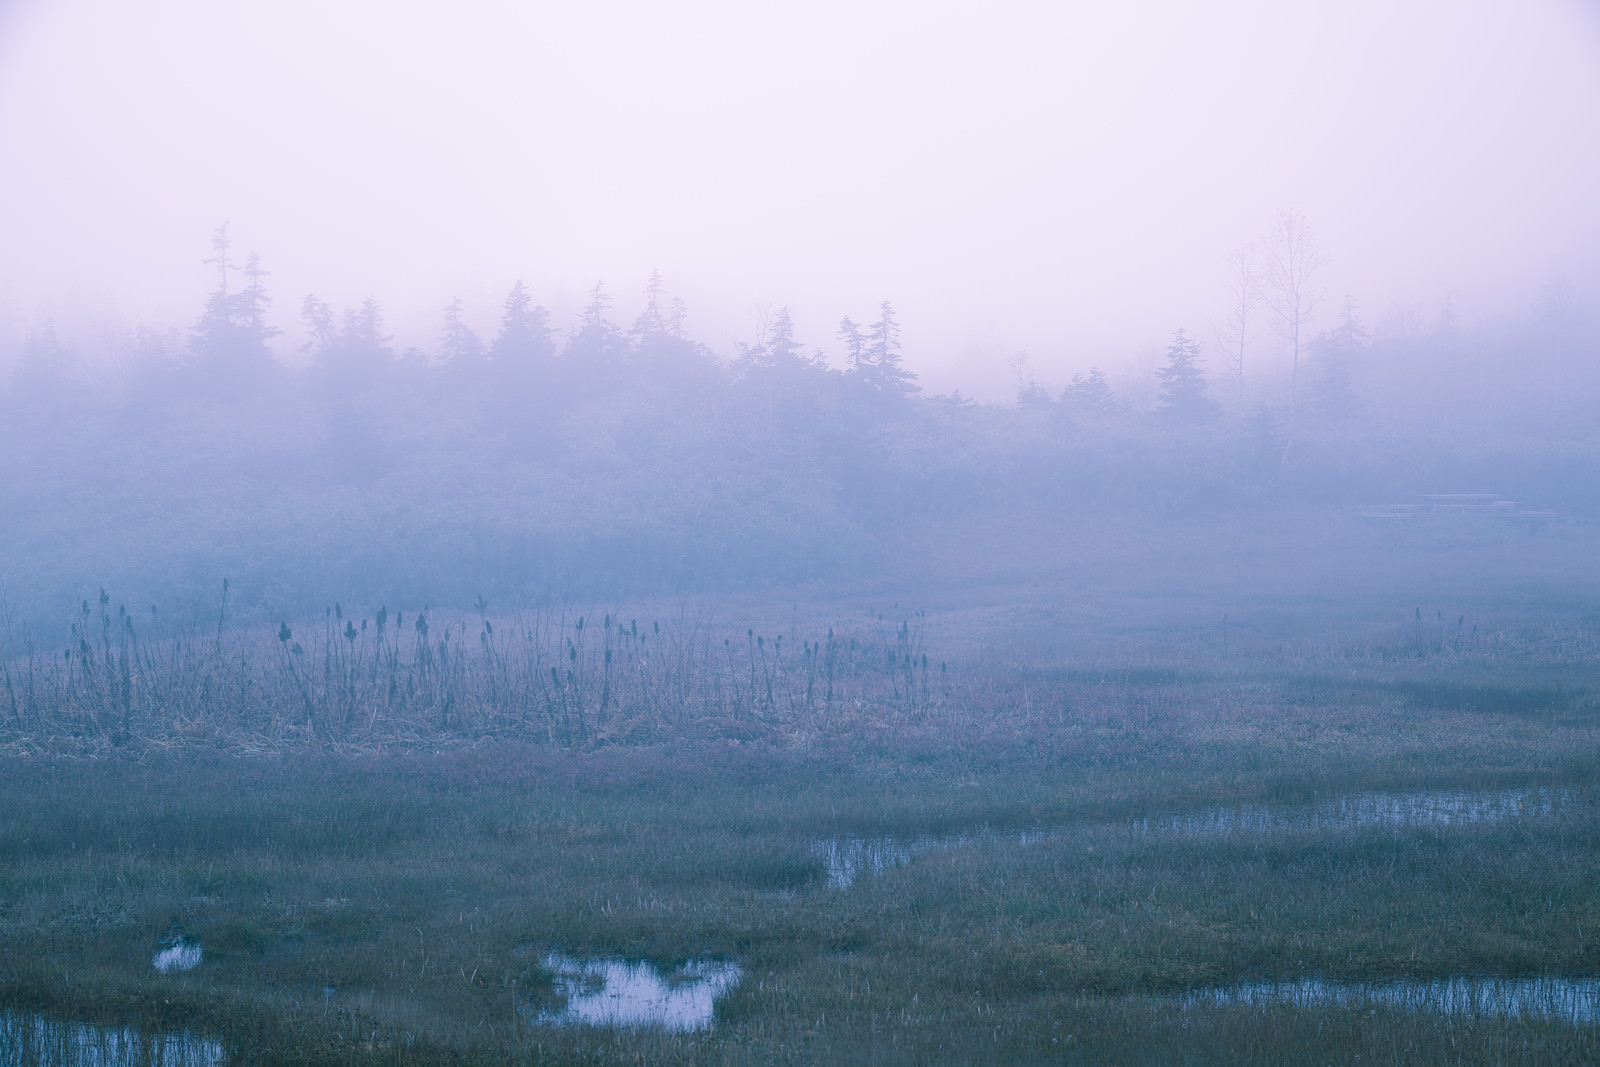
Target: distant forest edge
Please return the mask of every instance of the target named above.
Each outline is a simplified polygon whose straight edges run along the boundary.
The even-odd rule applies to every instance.
[[[241,618],[295,615],[333,600],[468,605],[475,596],[612,596],[855,580],[910,552],[915,533],[1112,511],[1161,523],[1203,513],[1405,502],[1425,493],[1486,491],[1570,518],[1592,517],[1600,507],[1600,350],[1595,327],[1571,291],[1555,289],[1519,322],[1467,330],[1453,317],[1368,332],[1349,299],[1314,333],[1308,304],[1282,313],[1283,279],[1239,256],[1235,340],[1202,344],[1179,328],[1140,403],[1118,393],[1097,369],[1047,388],[1018,359],[1015,405],[924,394],[903,356],[897,314],[886,300],[869,321],[840,323],[838,365],[799,338],[787,307],[772,313],[755,340],[723,359],[686,333],[686,307],[652,275],[641,314],[627,327],[613,321],[606,291],[597,284],[573,330],[561,337],[522,282],[506,295],[496,336],[483,341],[450,304],[436,354],[393,350],[376,299],[339,313],[313,295],[302,301],[305,366],[290,368],[273,356],[266,269],[253,254],[237,267],[224,229],[213,239],[218,282],[187,334],[135,330],[117,352],[71,353],[47,330],[34,335],[0,399],[0,596],[13,618],[40,623],[104,584],[137,603],[165,602],[232,577]],[[1251,314],[1269,315],[1294,356],[1291,379],[1260,387],[1245,343]],[[115,362],[122,372],[93,380],[81,368]]]

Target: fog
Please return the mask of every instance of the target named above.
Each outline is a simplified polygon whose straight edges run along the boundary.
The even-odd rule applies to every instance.
[[[1361,522],[1390,520],[1438,493],[1480,493],[1493,530],[1589,522],[1600,503],[1594,466],[1600,215],[1600,19],[1584,4],[1361,4],[1290,14],[1273,6],[695,5],[126,5],[67,2],[6,7],[0,80],[0,276],[6,610],[41,626],[104,585],[136,603],[208,601],[225,576],[239,621],[288,616],[334,602],[466,604],[785,589],[917,600],[945,583],[1006,586],[1034,570],[1104,591],[1167,576],[1174,604],[1193,594],[1168,566],[1174,546],[1280,599],[1327,591],[1264,529],[1317,529],[1328,556],[1363,566]],[[1241,564],[1237,538],[1255,538],[1274,562]]]
[[[1397,311],[1436,317],[1447,303],[1477,322],[1522,312],[1557,278],[1590,297],[1600,263],[1600,17],[1584,2],[1352,4],[1290,10],[1273,3],[1095,5],[817,4],[217,4],[11,1],[0,16],[0,297],[12,335],[7,359],[42,322],[189,327],[211,278],[206,238],[221,223],[272,272],[274,353],[293,362],[305,337],[295,314],[307,292],[341,307],[372,295],[383,304],[398,346],[436,350],[441,308],[460,297],[467,323],[491,334],[505,290],[520,277],[564,330],[603,280],[630,321],[652,270],[688,302],[692,332],[725,359],[779,306],[791,307],[800,339],[843,364],[834,328],[892,299],[904,322],[906,361],[931,389],[1004,400],[1019,351],[1055,386],[1093,365],[1150,370],[1174,328],[1203,333],[1227,312],[1226,256],[1288,210],[1306,217],[1328,262],[1317,284],[1335,306],[1350,292],[1372,322]]]
[[[0,1064],[1005,1063],[1600,1063],[1600,357],[1600,8],[1576,0],[1307,3],[456,3],[0,0]]]

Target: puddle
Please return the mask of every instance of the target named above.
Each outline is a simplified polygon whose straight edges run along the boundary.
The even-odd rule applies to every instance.
[[[1570,789],[1537,788],[1490,792],[1474,791],[1435,791],[1412,793],[1368,793],[1346,794],[1304,807],[1273,807],[1252,804],[1195,813],[1158,816],[1134,821],[1135,832],[1197,837],[1234,833],[1366,829],[1474,825],[1521,818],[1548,816],[1577,799]]]
[[[871,838],[831,838],[812,841],[812,853],[824,862],[826,868],[828,885],[832,889],[848,889],[863,874],[876,876],[909,863],[915,854],[922,854],[936,847],[932,839],[901,840],[890,837]]]
[[[925,835],[912,838],[885,836],[866,838],[856,837],[815,839],[811,843],[811,852],[825,864],[828,886],[832,889],[848,889],[861,875],[878,876],[909,863],[920,856],[984,842],[1003,842],[1025,845],[1059,835],[1062,831],[1050,829],[1035,829],[1023,831],[997,832],[988,830],[943,836]]]
[[[1230,834],[1475,825],[1512,819],[1549,816],[1580,799],[1577,790],[1546,787],[1496,791],[1448,791],[1343,794],[1309,806],[1246,805],[1137,819],[1130,824],[1134,833],[1197,837]],[[942,836],[821,838],[811,841],[811,852],[824,863],[830,889],[847,889],[863,876],[876,876],[907,865],[920,856],[985,841],[1025,845],[1059,838],[1070,831],[1066,826],[1005,832],[983,831]]]
[[[54,1020],[40,1015],[0,1012],[0,1063],[12,1067],[196,1067],[217,1067],[228,1060],[220,1043],[186,1031],[161,1033]]]
[[[155,970],[163,974],[175,971],[188,971],[196,968],[202,963],[202,950],[200,944],[184,941],[178,941],[164,945],[151,960]]]
[[[616,957],[582,960],[553,953],[545,958],[544,966],[555,974],[555,989],[565,1002],[559,1010],[539,1012],[534,1019],[540,1024],[630,1027],[653,1027],[675,1032],[705,1031],[712,1027],[715,1000],[737,983],[742,976],[742,967],[730,961],[694,960],[674,970],[665,972],[648,962],[631,962]]]
[[[1185,1004],[1283,1005],[1298,1007],[1385,1007],[1477,1017],[1553,1019],[1573,1024],[1600,1023],[1600,978],[1530,978],[1526,979],[1470,978],[1353,982],[1308,978],[1295,981],[1261,983],[1202,991],[1183,998]]]

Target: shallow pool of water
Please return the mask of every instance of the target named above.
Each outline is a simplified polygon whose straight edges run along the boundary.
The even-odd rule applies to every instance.
[[[192,970],[200,966],[203,956],[202,948],[199,944],[183,941],[163,945],[152,958],[152,964],[157,972],[164,973]]]
[[[9,1067],[215,1067],[228,1060],[220,1043],[187,1031],[153,1032],[57,1020],[36,1014],[0,1012],[0,1063]]]
[[[1135,834],[1192,837],[1233,834],[1480,825],[1509,819],[1547,817],[1580,800],[1580,793],[1571,789],[1545,787],[1494,791],[1439,790],[1408,793],[1346,793],[1311,805],[1293,806],[1244,805],[1134,819],[1130,827]],[[921,856],[981,842],[998,842],[1023,845],[1058,839],[1072,831],[1071,827],[1045,827],[1014,831],[983,830],[945,835],[818,838],[811,842],[811,852],[824,863],[829,888],[847,889],[863,876],[877,876],[906,865]]]
[[[553,973],[560,1006],[533,1014],[539,1024],[657,1028],[678,1033],[706,1030],[712,1026],[716,999],[735,985],[742,976],[742,967],[730,961],[694,960],[669,971],[647,961],[629,961],[618,958],[579,959],[553,953],[545,958],[544,966]]]
[[[1282,982],[1265,982],[1201,991],[1184,998],[1186,1004],[1210,1003],[1223,1004],[1360,1007],[1368,1005],[1476,1017],[1556,1019],[1573,1024],[1600,1023],[1600,978],[1559,978],[1549,977],[1518,979],[1463,977],[1447,979],[1352,982],[1313,978]]]
[[[1573,790],[1546,787],[1492,791],[1441,790],[1410,793],[1360,793],[1339,795],[1311,805],[1292,807],[1249,805],[1140,819],[1133,824],[1136,832],[1191,836],[1205,836],[1237,833],[1367,829],[1479,825],[1512,819],[1548,816],[1578,799]]]
[[[899,839],[885,836],[868,838],[829,838],[814,840],[811,846],[812,853],[824,862],[829,888],[848,889],[863,874],[875,876],[909,863],[914,856],[936,847],[930,838]]]
[[[1016,844],[1029,844],[1063,834],[1061,830],[1046,828],[1003,832],[987,830],[945,835],[922,835],[904,838],[890,836],[822,838],[811,841],[811,852],[824,863],[829,888],[846,890],[862,875],[878,876],[909,863],[920,856],[984,842],[1002,842]]]

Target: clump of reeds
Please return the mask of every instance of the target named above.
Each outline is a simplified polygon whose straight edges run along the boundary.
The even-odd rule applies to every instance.
[[[648,621],[549,609],[492,616],[480,597],[473,617],[442,617],[432,609],[355,617],[337,601],[312,620],[282,621],[262,633],[228,628],[226,582],[214,622],[162,629],[155,608],[143,624],[102,590],[97,608],[84,600],[70,625],[71,644],[58,655],[47,653],[31,636],[10,634],[0,665],[0,686],[10,707],[4,730],[18,739],[72,738],[110,744],[204,736],[283,744],[522,736],[567,746],[656,740],[677,736],[813,735],[843,724],[914,717],[946,695],[931,683],[920,618],[843,636],[831,628],[815,638],[763,633],[747,627],[739,640],[696,621],[655,619]]]

